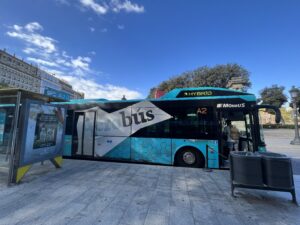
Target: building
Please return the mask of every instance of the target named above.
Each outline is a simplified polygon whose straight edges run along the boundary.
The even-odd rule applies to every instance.
[[[154,96],[154,98],[158,98],[162,97],[165,93],[166,92],[161,90],[155,89]]]
[[[281,115],[281,119],[282,117],[281,123],[285,125],[294,125],[293,116],[293,109],[290,107],[281,107],[280,109]],[[261,121],[261,124],[265,125],[276,124],[275,121],[275,115],[264,110],[260,110],[259,113]],[[299,121],[299,126],[300,124],[300,116],[298,117]]]
[[[35,66],[15,57],[14,55],[11,55],[4,50],[0,50],[0,83],[12,88],[19,88],[46,95],[66,100],[75,99],[80,99],[84,98],[84,94],[79,92],[75,91],[71,85],[65,81],[60,79],[53,75]]]
[[[73,89],[72,85],[70,85],[67,81],[60,79],[53,75],[41,69],[38,69],[38,74],[40,75],[41,79],[41,84],[40,93],[43,94],[59,98],[66,100],[75,99],[80,99],[84,98],[84,93],[78,92],[74,90]]]
[[[227,85],[227,88],[233,89],[235,90],[244,91],[244,89],[248,83],[246,80],[241,77],[234,77],[230,79]]]
[[[72,99],[84,99],[84,95],[85,96],[83,92],[74,91],[73,89],[73,95]]]
[[[59,79],[56,77],[43,70],[39,69],[38,70],[38,74],[39,74],[41,78],[41,82],[40,93],[48,95],[50,94],[50,91],[61,90],[61,85],[60,87]]]
[[[0,83],[6,85],[10,87],[19,88],[26,90],[29,90],[33,92],[40,93],[41,79],[37,72],[38,71],[37,67],[33,66],[34,65],[29,64],[22,60],[17,58],[13,55],[8,54],[6,51],[0,50]]]

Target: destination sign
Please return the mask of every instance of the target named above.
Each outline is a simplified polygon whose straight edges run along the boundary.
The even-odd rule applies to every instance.
[[[223,96],[240,95],[250,95],[247,93],[231,91],[213,90],[186,90],[188,91],[183,91],[179,92],[179,94],[175,97],[178,98],[184,98],[197,97],[201,97],[218,96]]]

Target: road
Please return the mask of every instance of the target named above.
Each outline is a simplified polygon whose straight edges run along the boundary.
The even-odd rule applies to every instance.
[[[62,169],[55,169],[48,160],[43,166],[36,163],[35,167],[49,169],[43,172],[32,169],[24,178],[22,184],[10,187],[0,188],[0,225],[51,225],[55,224],[64,225],[82,225],[86,224],[101,225],[198,225],[202,224],[217,225],[229,224],[234,225],[246,225],[255,224],[259,225],[288,224],[300,224],[300,208],[291,203],[291,197],[290,193],[265,191],[239,188],[235,190],[236,198],[231,197],[229,170],[214,170],[209,173],[197,168],[190,168],[150,165],[77,160],[65,160]],[[300,198],[300,176],[295,176],[296,192]]]
[[[294,137],[294,130],[288,129],[265,129],[264,131],[266,146],[267,144],[267,150],[273,152],[281,153],[291,157],[293,158],[293,170],[294,174],[299,175],[300,175],[300,145],[291,145],[290,142]]]

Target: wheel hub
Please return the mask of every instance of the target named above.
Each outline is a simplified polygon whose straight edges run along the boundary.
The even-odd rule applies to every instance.
[[[187,164],[191,165],[191,164],[195,163],[196,159],[195,154],[194,154],[191,152],[185,152],[183,155],[183,161]]]

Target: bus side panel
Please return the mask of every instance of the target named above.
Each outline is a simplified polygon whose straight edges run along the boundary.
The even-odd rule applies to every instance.
[[[72,135],[64,135],[64,141],[63,152],[63,156],[72,156]]]
[[[171,153],[171,139],[165,138],[131,138],[131,146],[132,156],[131,160],[137,161],[150,162],[170,165],[172,164]]]
[[[208,167],[211,168],[219,168],[218,145],[218,141],[214,140],[205,140],[185,139],[172,139],[172,165],[174,162],[175,156],[177,152],[178,151],[184,147],[193,147],[197,149],[203,154],[204,158],[206,157],[206,146],[208,145],[213,151],[208,150]]]
[[[130,154],[131,142],[130,138],[127,138],[119,144],[103,156],[106,158],[117,159],[125,159],[129,160],[130,158]]]

